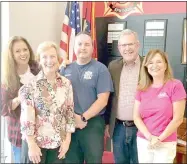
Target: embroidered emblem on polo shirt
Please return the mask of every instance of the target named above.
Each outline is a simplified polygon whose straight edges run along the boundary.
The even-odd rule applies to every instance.
[[[93,73],[90,71],[86,71],[84,74],[84,79],[92,79]]]
[[[66,74],[63,76],[67,77],[72,75],[71,74]]]
[[[168,97],[167,93],[165,92],[160,92],[158,96],[158,98],[161,98]]]

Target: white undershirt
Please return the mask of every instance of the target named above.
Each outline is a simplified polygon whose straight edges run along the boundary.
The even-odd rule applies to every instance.
[[[32,82],[32,80],[35,76],[31,73],[29,65],[27,71],[23,74],[19,75],[20,78],[20,82],[23,84],[28,84],[31,80]]]

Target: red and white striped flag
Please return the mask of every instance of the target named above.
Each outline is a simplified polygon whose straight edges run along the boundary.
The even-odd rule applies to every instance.
[[[64,60],[68,59],[71,62],[76,59],[76,57],[73,50],[74,42],[76,34],[80,32],[81,30],[80,17],[80,13],[79,2],[67,2],[66,10],[65,13],[65,17],[63,22],[61,35],[60,48],[60,54]]]

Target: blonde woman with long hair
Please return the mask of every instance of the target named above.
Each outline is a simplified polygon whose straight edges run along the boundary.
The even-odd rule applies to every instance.
[[[20,115],[21,111],[20,106],[20,100],[18,96],[18,91],[23,84],[28,83],[28,81],[34,77],[39,71],[37,66],[38,66],[34,59],[34,54],[32,49],[30,45],[26,39],[20,36],[14,36],[9,39],[9,41],[5,50],[1,55],[2,59],[2,69],[1,76],[2,74],[1,87],[1,91],[2,95],[1,100],[1,115],[7,118],[8,130],[8,138],[11,143],[15,163],[20,163],[21,140],[20,125]]]
[[[183,121],[185,106],[186,93],[182,83],[178,80],[173,78],[172,72],[166,53],[158,49],[149,51],[144,60],[141,68],[140,79],[137,92],[136,97],[134,108],[134,120],[136,125],[138,129],[137,138],[137,143],[139,162],[142,163],[172,163],[176,155],[177,133],[177,129]]]

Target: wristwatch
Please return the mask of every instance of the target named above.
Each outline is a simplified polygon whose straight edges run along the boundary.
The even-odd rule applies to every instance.
[[[81,119],[83,122],[87,122],[86,118],[81,114]]]

